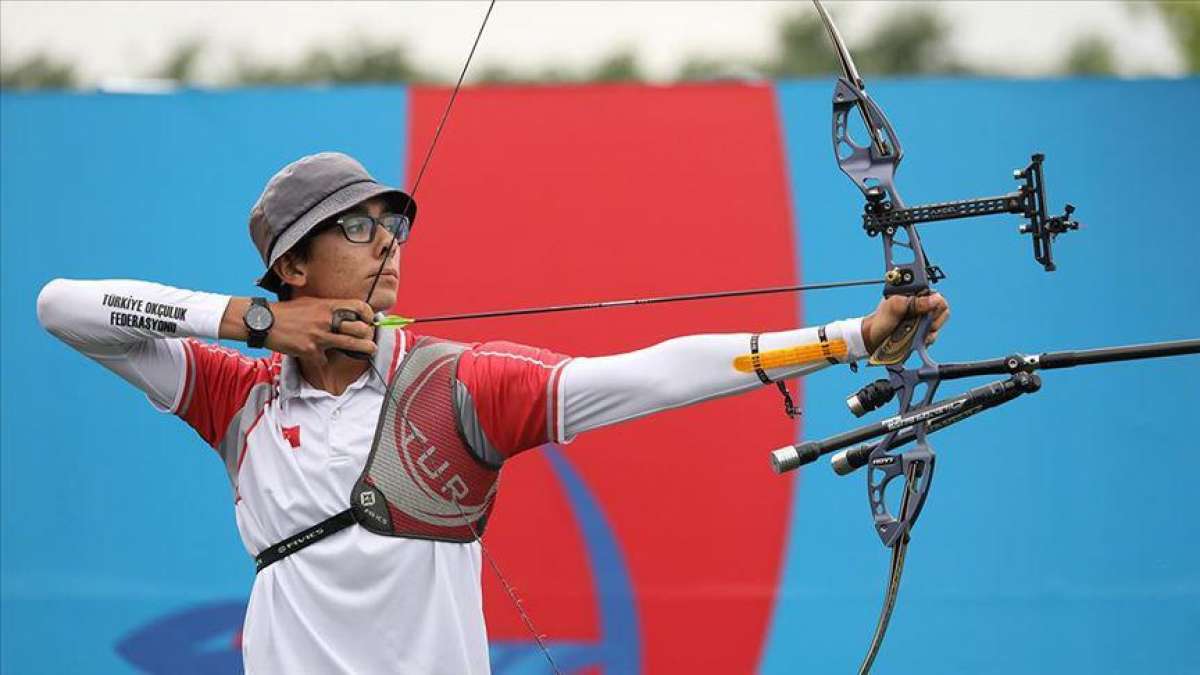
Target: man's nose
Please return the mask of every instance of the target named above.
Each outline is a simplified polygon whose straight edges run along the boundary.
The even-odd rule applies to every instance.
[[[377,247],[377,256],[382,257],[390,251],[397,251],[403,245],[399,242],[393,243],[395,237],[392,232],[385,227],[380,226],[376,228],[375,246]]]

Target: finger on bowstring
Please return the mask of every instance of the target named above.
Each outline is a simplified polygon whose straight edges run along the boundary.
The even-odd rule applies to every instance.
[[[331,334],[326,342],[326,349],[340,349],[353,352],[364,353],[373,355],[376,352],[377,346],[373,340],[358,338],[349,335],[335,334]]]
[[[937,339],[938,335],[938,331],[935,330],[928,332],[925,338],[925,345],[928,346],[932,345]]]
[[[346,306],[346,307],[355,311],[364,322],[371,322],[374,321],[375,311],[368,303],[361,300],[357,300]]]
[[[367,303],[361,300],[347,298],[345,299],[335,299],[326,301],[331,313],[337,310],[346,310],[354,313],[361,321],[369,321],[373,320],[375,313],[374,309]]]
[[[355,320],[344,320],[339,324],[337,334],[340,335],[366,339],[371,339],[374,335],[374,325],[365,321]]]

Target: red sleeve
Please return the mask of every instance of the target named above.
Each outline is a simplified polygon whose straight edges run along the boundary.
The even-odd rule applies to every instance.
[[[215,448],[220,444],[233,418],[244,406],[253,386],[271,383],[276,358],[253,359],[235,350],[190,338],[183,341],[187,364],[186,381],[176,414],[194,428],[209,445]]]
[[[559,382],[562,368],[570,357],[547,350],[507,342],[498,341],[479,344],[462,354],[458,366],[457,377],[470,393],[480,425],[493,447],[506,458],[542,444],[559,440],[560,414]]]

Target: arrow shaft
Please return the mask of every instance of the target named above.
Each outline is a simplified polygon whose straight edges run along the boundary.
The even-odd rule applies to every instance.
[[[428,323],[553,313],[585,310],[635,306],[762,295],[875,285],[886,283],[881,279],[858,280],[782,286],[641,298],[499,310],[454,314],[436,315],[411,319],[407,323]]]

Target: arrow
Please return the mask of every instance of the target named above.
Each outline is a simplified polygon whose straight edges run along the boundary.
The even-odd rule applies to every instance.
[[[373,325],[384,327],[405,327],[417,323],[428,323],[527,315],[619,307],[625,307],[678,302],[820,290],[884,284],[883,278],[758,288],[619,300],[487,311],[468,313],[438,315],[416,318],[397,315],[377,315]]]

